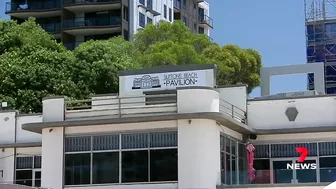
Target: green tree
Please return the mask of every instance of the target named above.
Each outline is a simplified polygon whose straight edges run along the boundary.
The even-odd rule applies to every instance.
[[[115,37],[108,40],[99,40],[95,41],[91,40],[82,44],[74,50],[74,54],[76,58],[76,65],[72,69],[73,76],[73,80],[77,85],[83,93],[87,95],[94,94],[117,93],[119,88],[118,77],[118,72],[125,70],[138,69],[141,67],[134,61],[138,55],[138,51],[137,51],[132,43],[128,41],[126,41],[121,37]]]
[[[66,50],[62,45],[57,43],[53,38],[34,22],[34,18],[29,20],[21,24],[11,21],[0,21],[0,41],[1,45],[0,50],[0,82],[0,100],[9,102],[9,108],[14,108],[24,112],[41,112],[41,101],[44,97],[56,95],[64,95],[76,97],[80,97],[81,92],[76,88],[76,84],[71,79],[71,73],[68,68],[74,64],[75,58],[71,52]]]
[[[248,91],[251,92],[253,88],[260,85],[260,69],[262,65],[260,53],[252,49],[242,49],[235,45],[229,45],[221,46],[210,41],[209,37],[203,34],[197,34],[190,32],[183,22],[179,21],[172,23],[162,21],[155,25],[148,24],[145,28],[134,35],[134,44],[141,54],[141,55],[137,60],[142,67],[150,67],[164,65],[198,64],[217,64],[217,82],[219,85],[240,84],[244,83],[248,85]]]

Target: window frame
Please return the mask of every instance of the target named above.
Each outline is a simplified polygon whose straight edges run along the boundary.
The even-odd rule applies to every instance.
[[[17,176],[17,172],[24,171],[30,171],[31,173],[31,179],[31,187],[39,187],[41,186],[36,186],[36,183],[35,172],[41,172],[42,160],[42,156],[41,154],[37,154],[35,155],[17,155],[15,158],[15,168],[14,172],[15,176],[14,183],[17,183],[18,181]],[[31,167],[23,168],[19,168],[17,167],[18,163],[18,159],[21,158],[27,158],[27,157],[31,158]],[[36,163],[35,159],[39,158],[38,163],[41,166],[36,167],[35,165]],[[19,179],[22,180],[28,180],[26,179]],[[41,177],[39,180],[41,181]],[[26,185],[29,186],[30,186],[30,185]]]
[[[65,140],[72,139],[77,137],[82,138],[89,137],[91,138],[90,147],[91,151],[79,151],[75,149],[70,150],[65,146],[66,152],[65,150],[65,155],[76,154],[85,154],[90,153],[90,179],[89,184],[82,184],[70,185],[66,184],[66,186],[96,185],[107,184],[134,184],[138,183],[169,182],[176,182],[178,181],[152,181],[150,177],[151,171],[151,163],[150,154],[152,150],[163,150],[176,149],[176,151],[178,147],[177,134],[177,130],[173,129],[164,129],[162,130],[140,131],[136,132],[122,133],[116,133],[96,135],[92,134],[92,135],[71,136],[71,135],[65,137]],[[108,153],[110,152],[117,152],[119,156],[119,166],[118,164],[119,169],[118,182],[116,183],[105,183],[93,184],[93,155],[97,153]],[[148,178],[148,182],[123,182],[122,173],[123,173],[122,164],[123,166],[122,159],[123,152],[130,152],[133,151],[147,151],[148,156],[147,160]],[[118,148],[114,149],[98,150],[94,150],[93,141],[93,137],[100,137],[103,136],[118,136]],[[139,147],[135,146],[135,147],[131,144],[138,144],[137,141],[128,144],[132,146],[123,146],[123,135],[124,137],[124,141],[130,141],[130,138],[127,139],[127,135],[132,136],[139,136],[143,135],[148,137],[145,141],[146,146]],[[156,141],[158,137],[163,137],[167,134],[170,138],[163,142],[164,146],[159,146],[162,144],[161,141]],[[64,142],[68,145],[71,145],[71,143]],[[154,135],[158,133],[160,135]],[[66,168],[64,166],[64,171]],[[139,138],[136,139],[139,140]]]

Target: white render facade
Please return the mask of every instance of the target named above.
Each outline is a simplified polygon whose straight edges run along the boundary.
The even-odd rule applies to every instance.
[[[267,188],[320,189],[334,181],[333,173],[336,168],[333,164],[336,155],[335,96],[329,95],[320,95],[304,97],[269,99],[247,99],[246,86],[242,85],[221,87],[216,85],[215,75],[216,65],[187,65],[189,66],[167,67],[121,72],[119,94],[105,94],[92,97],[87,104],[77,105],[83,101],[69,102],[63,97],[50,97],[43,99],[43,113],[39,115],[22,115],[15,111],[0,111],[0,123],[3,128],[0,132],[0,174],[0,183],[15,183],[54,189],[72,188],[89,189],[192,189],[239,188]],[[292,149],[298,146],[308,147],[309,153],[307,161],[313,161],[318,165],[316,170],[290,170],[280,166],[287,162],[295,162],[299,155]],[[256,178],[251,182],[247,181],[246,154],[245,145],[250,142],[255,146],[255,160]]]

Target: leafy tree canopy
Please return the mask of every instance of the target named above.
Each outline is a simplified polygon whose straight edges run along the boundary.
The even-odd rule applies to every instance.
[[[197,34],[190,32],[183,22],[177,21],[172,24],[162,21],[155,25],[150,24],[143,30],[134,35],[134,44],[141,54],[142,56],[137,59],[140,64],[144,67],[148,67],[164,65],[198,64],[217,64],[217,82],[219,85],[238,84],[242,84],[243,83],[248,85],[248,91],[251,92],[253,88],[260,85],[260,69],[262,65],[260,53],[252,49],[242,49],[235,45],[229,45],[221,46],[215,43],[211,42],[208,36],[201,34]]]
[[[82,44],[73,51],[68,51],[63,45],[56,42],[53,37],[43,30],[32,18],[19,25],[14,21],[0,21],[0,82],[0,101],[7,101],[10,107],[25,112],[41,112],[42,106],[41,101],[45,96],[64,95],[70,98],[79,99],[87,98],[92,94],[113,93],[118,92],[118,71],[165,65],[198,64],[218,64],[217,82],[221,85],[247,83],[250,91],[260,83],[261,56],[257,51],[250,49],[242,49],[235,45],[229,45],[221,46],[213,42],[205,35],[191,33],[183,23],[178,21],[172,24],[162,21],[155,25],[149,24],[142,30],[135,34],[133,42],[127,41],[120,37],[116,37],[106,40],[89,41]]]

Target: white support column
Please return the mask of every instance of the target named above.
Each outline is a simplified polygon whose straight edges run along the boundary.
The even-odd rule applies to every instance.
[[[42,130],[42,168],[41,172],[42,176],[41,181],[41,187],[45,188],[56,189],[63,189],[63,182],[64,174],[63,176],[64,158],[64,130],[63,126],[58,128],[46,128]]]
[[[202,119],[188,119],[184,120],[178,120],[178,189],[216,189],[216,185],[220,184],[220,132],[219,128],[214,120]],[[213,89],[200,87],[198,88],[193,88],[179,89],[177,94],[178,108],[178,113],[212,112],[219,112],[219,93]]]

